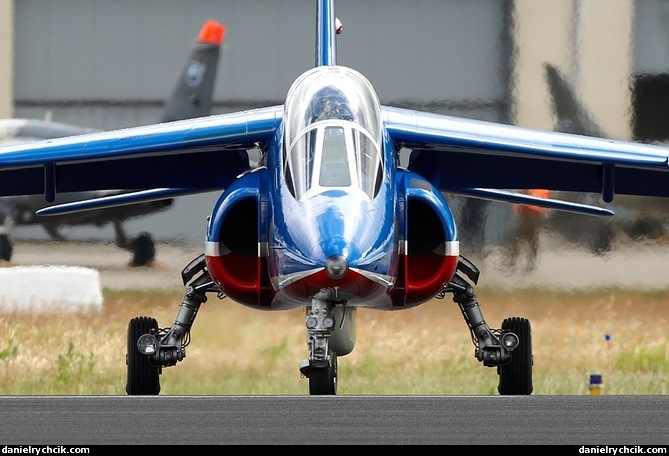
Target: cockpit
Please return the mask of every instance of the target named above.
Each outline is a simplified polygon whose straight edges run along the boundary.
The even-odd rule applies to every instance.
[[[329,190],[338,189],[351,194],[358,194],[370,200],[376,196],[383,180],[382,123],[379,101],[370,83],[356,71],[340,66],[316,67],[302,75],[294,84],[288,94],[285,107],[283,165],[287,187],[295,198],[302,201]]]

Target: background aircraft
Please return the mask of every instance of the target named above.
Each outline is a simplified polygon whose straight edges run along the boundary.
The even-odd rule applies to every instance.
[[[661,237],[666,233],[667,214],[669,214],[669,202],[664,198],[629,196],[621,196],[613,203],[606,205],[618,215],[613,218],[590,218],[584,219],[572,213],[558,211],[553,214],[549,223],[552,231],[563,234],[565,238],[577,243],[582,243],[595,253],[605,253],[611,249],[616,237],[620,235],[636,240]],[[555,131],[599,137],[608,137],[577,96],[575,90],[560,71],[553,65],[545,62],[544,69],[556,122]],[[561,197],[586,203],[596,201],[598,194],[584,194],[576,195],[563,192]]]
[[[150,264],[155,258],[155,245],[150,233],[143,232],[133,239],[127,238],[123,225],[125,221],[167,209],[172,205],[172,199],[164,199],[53,217],[39,217],[35,213],[45,205],[44,198],[38,195],[0,197],[0,218],[2,225],[0,236],[0,259],[10,262],[13,251],[11,233],[17,226],[41,225],[53,240],[66,240],[61,231],[62,227],[84,225],[100,226],[111,224],[114,228],[116,246],[133,251],[132,266],[142,266]],[[181,72],[171,95],[164,105],[161,121],[165,122],[209,115],[211,111],[211,105],[220,50],[226,31],[225,26],[213,20],[206,20],[199,32],[196,41]],[[91,128],[38,119],[0,119],[0,145],[17,144],[94,132]],[[71,192],[59,194],[55,201],[61,203],[117,194],[118,190],[98,190],[100,191]]]
[[[358,71],[337,64],[336,35],[343,30],[335,15],[334,0],[317,0],[316,65],[295,78],[283,104],[206,117],[6,147],[0,150],[0,195],[41,194],[50,202],[61,192],[114,189],[143,190],[110,197],[57,205],[38,211],[46,216],[221,189],[222,193],[208,218],[203,253],[185,267],[181,277],[186,289],[172,326],[161,329],[154,317],[142,316],[129,320],[126,358],[128,395],[159,394],[162,369],[184,361],[192,325],[209,293],[264,312],[304,308],[308,357],[300,363],[300,372],[308,378],[310,395],[337,394],[338,360],[354,350],[357,308],[398,312],[450,294],[461,311],[472,338],[475,359],[496,371],[500,395],[533,393],[531,323],[523,317],[508,317],[497,330],[488,326],[474,290],[480,279],[479,269],[460,252],[458,227],[443,193],[552,208],[594,216],[612,216],[607,208],[554,199],[535,198],[510,189],[544,188],[555,191],[599,193],[607,203],[619,194],[669,197],[669,149],[651,145],[531,129],[381,105],[371,83]],[[248,151],[259,151],[261,159],[253,163]],[[399,155],[409,153],[405,166]]]

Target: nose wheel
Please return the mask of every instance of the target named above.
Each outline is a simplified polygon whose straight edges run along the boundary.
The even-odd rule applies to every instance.
[[[310,366],[303,372],[309,377],[309,391],[310,395],[336,395],[337,385],[337,356],[332,352],[330,352],[330,359],[327,361],[325,366]]]
[[[312,304],[307,311],[307,317],[305,322],[307,329],[307,343],[310,353],[309,358],[302,361],[299,367],[301,374],[309,379],[309,389],[310,395],[335,395],[337,384],[337,354],[328,346],[335,327],[335,318],[332,313],[333,304],[325,299],[327,292],[321,292],[312,299]]]

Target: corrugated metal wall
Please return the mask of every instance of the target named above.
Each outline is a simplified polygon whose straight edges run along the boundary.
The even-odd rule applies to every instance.
[[[216,112],[268,103],[281,103],[292,81],[302,72],[314,64],[315,0],[200,0],[185,2],[178,0],[58,0],[21,0],[16,3],[16,35],[15,82],[16,116],[41,117],[49,110],[55,119],[100,128],[113,128],[156,121],[160,104],[169,93],[201,24],[208,18],[218,19],[228,27],[215,93]],[[384,102],[422,104],[439,110],[471,115],[479,118],[500,119],[506,115],[508,40],[504,40],[505,10],[509,3],[492,0],[464,1],[420,0],[407,1],[391,0],[337,0],[337,14],[344,24],[344,32],[339,39],[339,63],[357,68],[369,77]]]

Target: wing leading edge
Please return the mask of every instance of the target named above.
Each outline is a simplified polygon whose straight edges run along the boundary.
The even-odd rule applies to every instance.
[[[557,190],[601,193],[610,197],[615,193],[637,195],[669,196],[668,171],[669,149],[657,146],[535,130],[384,106],[384,122],[390,137],[398,147],[412,150],[409,169],[424,176],[444,191],[480,188],[505,189],[542,188]],[[283,106],[265,108],[202,118],[11,146],[0,149],[0,195],[48,193],[45,187],[45,175],[52,173],[56,193],[98,189],[176,188],[203,189],[225,188],[234,177],[250,169],[247,150],[270,141],[281,121]]]
[[[535,130],[512,126],[389,107],[384,107],[386,129],[397,147],[412,150],[408,168],[422,175],[444,191],[455,191],[474,188],[513,189],[543,188],[555,190],[601,193],[604,201],[610,202],[615,194],[669,196],[668,173],[669,149],[651,145],[554,132]]]
[[[126,129],[5,147],[0,149],[0,195],[37,194],[53,195],[57,193],[86,190],[174,188],[211,190],[225,188],[233,178],[250,169],[247,150],[270,141],[281,120],[282,106],[266,108]]]
[[[566,191],[601,193],[604,202],[611,202],[615,194],[669,196],[668,173],[669,149],[652,145],[536,130],[385,106],[383,110],[385,130],[397,149],[411,149],[408,169],[427,178],[442,191],[518,202],[518,196],[502,190],[536,188]],[[186,120],[0,148],[0,196],[22,194],[44,194],[48,202],[61,192],[116,189],[124,190],[151,189],[176,193],[225,188],[236,176],[251,169],[247,150],[270,143],[281,126],[283,105]],[[328,26],[316,30],[322,44],[317,56],[317,66],[336,63],[334,10],[331,1],[316,3]]]
[[[408,169],[424,176],[444,192],[467,193],[474,189],[510,189],[543,188],[555,190],[601,193],[607,202],[615,194],[669,196],[668,173],[669,149],[657,146],[536,130],[384,106],[384,121],[388,134],[397,147],[412,150]],[[49,193],[45,183],[52,176],[56,193],[98,189],[174,188],[211,190],[226,187],[233,178],[250,169],[247,150],[270,141],[281,122],[283,106],[264,108],[187,120],[0,148],[0,195]],[[519,202],[515,197],[506,198],[503,194],[498,199]]]

